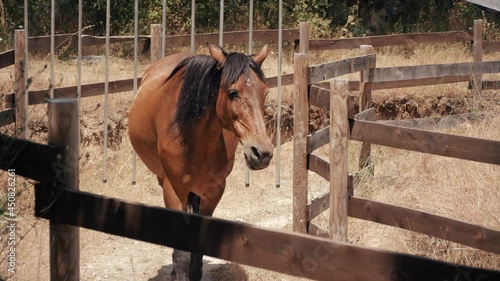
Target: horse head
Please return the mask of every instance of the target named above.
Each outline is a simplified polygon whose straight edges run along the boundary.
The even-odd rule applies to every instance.
[[[266,44],[260,52],[252,56],[248,56],[238,53],[227,53],[219,47],[212,45],[208,45],[211,56],[222,70],[221,83],[217,97],[216,106],[216,113],[223,128],[234,133],[244,148],[244,154],[247,165],[250,169],[255,170],[266,168],[269,164],[273,155],[273,145],[270,138],[267,133],[264,118],[264,102],[268,89],[261,66],[269,52],[269,48]]]

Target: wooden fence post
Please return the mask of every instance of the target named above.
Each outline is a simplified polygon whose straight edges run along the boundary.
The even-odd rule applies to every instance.
[[[161,58],[161,53],[162,47],[161,49],[162,34],[162,28],[160,24],[152,24],[151,27],[151,46],[151,62],[155,62]]]
[[[361,71],[360,78],[360,88],[359,107],[359,111],[361,112],[367,109],[371,106],[372,100],[372,85],[371,81],[364,81],[365,71]],[[372,176],[374,175],[374,167],[371,160],[371,144],[367,143],[362,143],[360,154],[359,163],[359,168],[360,170],[364,169],[368,167],[369,171]],[[375,52],[371,45],[360,45],[360,51],[362,55],[371,54]],[[371,70],[367,70],[369,74]]]
[[[329,156],[330,164],[330,235],[332,239],[347,242],[347,221],[348,219],[347,208],[349,196],[348,195],[348,136],[349,132],[348,117],[348,81],[344,79],[340,80],[336,79],[330,82],[330,152]]]
[[[299,53],[309,53],[309,38],[310,28],[310,24],[306,22],[300,22],[299,25]]]
[[[294,120],[293,133],[294,156],[293,167],[293,231],[298,232],[306,233],[307,229],[306,224],[307,216],[308,184],[307,158],[306,145],[309,123],[308,81],[308,74],[309,54],[297,53],[294,56],[294,108],[293,116]]]
[[[28,127],[27,124],[28,97],[27,92],[25,74],[25,68],[27,67],[25,64],[26,60],[25,55],[25,30],[15,30],[15,86],[15,137],[20,138],[26,139],[28,135],[27,132]]]
[[[483,31],[482,20],[474,20],[473,33],[473,62],[481,62],[483,59]],[[475,95],[480,95],[482,91],[482,74],[473,73],[472,90]]]
[[[59,188],[63,188],[75,190],[79,190],[79,148],[78,137],[79,133],[78,124],[78,100],[74,98],[70,99],[62,98],[64,99],[52,99],[48,100],[49,132],[48,131],[49,144],[61,147],[63,148],[63,154],[59,163],[54,163],[53,167],[57,170],[56,184],[54,192]],[[56,281],[63,280],[67,281],[80,280],[79,228],[61,224],[51,220],[50,223],[50,263],[51,281]]]

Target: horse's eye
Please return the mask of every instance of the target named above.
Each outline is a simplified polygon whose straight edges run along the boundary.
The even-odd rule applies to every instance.
[[[239,94],[237,90],[230,90],[228,94],[229,99],[232,100],[233,100],[238,97]]]

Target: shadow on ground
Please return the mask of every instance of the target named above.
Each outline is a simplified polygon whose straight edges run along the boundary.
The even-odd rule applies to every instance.
[[[243,281],[248,281],[248,277],[243,267],[237,264],[229,263],[222,264],[218,263],[213,263],[210,261],[204,260],[203,267],[203,276],[202,281],[230,281],[234,280]],[[149,281],[160,281],[171,280],[170,275],[172,268],[172,264],[161,267],[155,277],[149,279]]]

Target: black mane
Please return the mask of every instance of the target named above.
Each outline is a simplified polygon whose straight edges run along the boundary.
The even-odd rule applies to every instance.
[[[176,113],[172,125],[177,126],[183,141],[187,141],[198,120],[210,113],[214,109],[220,87],[227,91],[230,85],[236,82],[241,75],[249,75],[249,69],[254,71],[260,80],[265,81],[265,77],[263,72],[259,65],[250,57],[240,53],[229,53],[224,65],[219,65],[211,56],[199,55],[186,58],[181,61],[172,72],[166,81],[167,81],[182,69],[184,69],[183,76],[183,82],[179,96]]]

